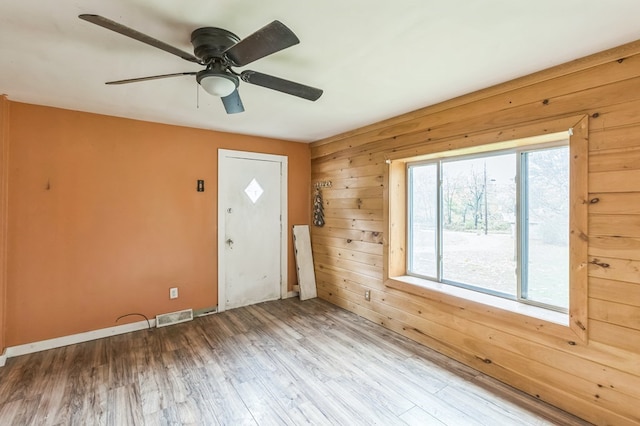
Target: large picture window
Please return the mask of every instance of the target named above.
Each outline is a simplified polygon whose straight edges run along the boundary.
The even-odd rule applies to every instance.
[[[407,163],[407,274],[523,302],[567,313],[569,306],[569,141],[547,144],[479,154]]]

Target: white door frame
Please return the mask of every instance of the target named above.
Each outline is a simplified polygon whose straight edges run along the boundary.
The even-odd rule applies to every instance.
[[[287,298],[287,290],[288,274],[287,270],[288,240],[287,236],[288,224],[287,210],[288,206],[287,196],[288,156],[222,149],[218,149],[218,207],[218,303],[217,312],[225,311],[226,307],[226,265],[224,260],[225,246],[225,237],[226,221],[225,206],[219,201],[224,199],[221,189],[220,183],[224,176],[225,171],[224,164],[224,160],[228,158],[235,158],[252,160],[276,162],[280,163],[281,177],[280,176],[281,204],[280,209],[281,219],[280,240],[281,254],[280,277],[280,298]]]

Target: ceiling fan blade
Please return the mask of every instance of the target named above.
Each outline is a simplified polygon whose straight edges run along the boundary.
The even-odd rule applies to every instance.
[[[274,53],[299,43],[299,39],[290,29],[280,22],[276,20],[265,26],[242,40],[228,49],[225,53],[228,59],[236,66],[244,66],[256,60]]]
[[[106,82],[105,84],[110,85],[115,85],[131,83],[144,81],[160,79],[188,75],[196,75],[198,72],[183,72],[179,73],[175,73],[159,75],[143,77]]]
[[[167,52],[180,57],[191,62],[200,63],[199,59],[189,53],[172,46],[135,30],[101,16],[92,14],[80,14],[79,18],[102,27],[139,41]]]
[[[254,71],[249,70],[241,72],[241,79],[245,82],[275,90],[312,101],[317,100],[323,94],[322,90],[291,81]]]
[[[244,108],[237,89],[229,95],[221,98],[226,111],[228,114],[232,114],[244,112]]]

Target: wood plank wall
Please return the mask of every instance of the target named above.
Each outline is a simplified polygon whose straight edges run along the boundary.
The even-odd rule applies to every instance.
[[[544,71],[312,144],[312,182],[331,180],[332,186],[323,190],[326,226],[312,228],[312,245],[320,297],[411,338],[596,424],[632,425],[640,422],[640,40]],[[425,147],[441,146],[443,150],[468,145],[472,134],[583,115],[589,115],[589,197],[600,201],[589,205],[588,230],[589,277],[588,282],[588,341],[568,341],[565,335],[548,329],[535,321],[512,321],[514,315],[463,300],[414,295],[383,285],[386,234],[385,225],[385,159],[424,152]],[[371,290],[371,301],[364,300],[364,290]]]

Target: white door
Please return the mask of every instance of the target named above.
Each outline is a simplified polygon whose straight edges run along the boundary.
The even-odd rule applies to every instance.
[[[218,296],[218,311],[281,298],[286,292],[286,239],[283,235],[286,228],[286,157],[237,151],[219,150],[218,199],[219,271]]]

